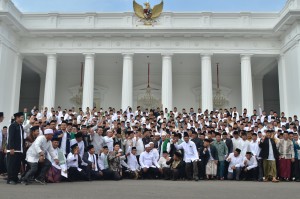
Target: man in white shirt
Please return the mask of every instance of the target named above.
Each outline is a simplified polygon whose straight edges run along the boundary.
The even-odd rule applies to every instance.
[[[151,148],[151,152],[158,163],[160,156],[158,150],[154,147],[154,143],[152,142],[149,143],[149,144]]]
[[[154,178],[155,178],[158,176],[159,172],[158,170],[160,167],[158,164],[158,163],[153,155],[153,153],[151,153],[151,148],[149,144],[145,145],[145,151],[140,155],[140,159],[139,159],[142,170],[142,175],[143,179]]]
[[[70,144],[71,146],[77,143],[78,144],[79,154],[80,158],[82,159],[84,152],[84,145],[82,132],[77,132],[79,133],[75,134],[75,139],[72,139],[70,142]]]
[[[169,155],[167,151],[164,151],[163,154],[162,158],[161,156],[158,162],[159,165],[161,169],[160,170],[161,174],[163,174],[164,176],[164,179],[167,179],[168,176],[167,175],[164,175],[164,172],[165,170],[170,168],[170,165],[165,164],[170,160],[170,159]]]
[[[56,164],[54,159],[53,159],[49,153],[47,153],[47,157],[50,161],[52,165],[52,166],[49,170],[46,176],[47,176],[47,180],[48,182],[57,183],[61,181],[61,178],[62,176],[66,178],[68,177],[67,170],[66,158],[62,151],[59,147],[58,148],[60,139],[58,138],[53,138],[52,140],[52,144],[54,151],[55,155],[58,157],[59,161],[59,165]]]
[[[137,150],[137,151],[136,155],[138,159],[142,152],[144,152],[144,144],[142,138],[142,134],[141,129],[138,129],[136,133],[136,135],[134,139],[135,146]]]
[[[240,142],[240,144],[241,144],[239,149],[241,149],[241,156],[244,157],[245,157],[246,153],[246,152],[250,150],[250,143],[247,139],[247,135],[246,132],[243,131],[241,134],[242,138]]]
[[[91,136],[92,144],[94,147],[96,156],[97,155],[99,155],[101,150],[103,149],[104,144],[105,140],[104,142],[104,137],[102,136],[103,134],[103,127],[102,129],[101,127],[97,129],[97,133],[92,133]]]
[[[252,180],[256,180],[257,178],[257,169],[256,169],[258,165],[255,156],[252,155],[252,152],[246,152],[246,154],[244,158],[243,157],[243,162],[241,166],[242,166],[242,170],[241,174],[242,178],[243,179],[247,181]]]
[[[126,154],[129,153],[129,149],[134,146],[136,146],[135,139],[134,140],[135,136],[133,132],[134,131],[127,131],[127,138],[124,142],[125,152]]]
[[[132,147],[132,149],[130,146],[130,151],[126,154],[127,158],[127,164],[129,168],[131,177],[134,179],[138,179],[139,176],[140,166],[137,159],[136,155],[137,151],[136,147]]]
[[[88,180],[88,177],[86,173],[79,167],[81,164],[82,160],[79,155],[79,148],[77,143],[71,145],[71,152],[68,154],[67,159],[68,173],[68,177],[69,181],[73,181]]]
[[[109,152],[113,151],[113,147],[114,149],[113,144],[114,144],[113,137],[113,132],[110,130],[107,131],[107,136],[104,137],[104,145],[108,147]]]
[[[51,129],[47,129],[44,131],[44,135],[39,135],[33,143],[28,150],[26,154],[26,160],[30,166],[30,170],[26,173],[23,179],[23,183],[27,186],[29,181],[37,172],[40,165],[41,169],[39,174],[35,181],[41,184],[45,184],[45,176],[47,172],[51,166],[51,162],[45,157],[47,151],[54,160],[57,165],[59,164],[58,156],[54,152],[54,151],[51,140],[53,137],[53,130]],[[38,163],[43,163],[41,164]]]
[[[233,151],[237,150],[235,149],[237,148],[241,149],[242,145],[241,140],[242,142],[242,138],[239,136],[239,132],[238,131],[234,131],[233,134],[232,142],[233,144]]]
[[[184,161],[186,164],[186,175],[188,180],[190,180],[192,179],[192,175],[193,173],[193,178],[196,182],[197,181],[199,180],[198,173],[198,167],[199,157],[197,149],[195,143],[192,141],[190,141],[189,136],[187,132],[184,132],[184,143],[183,141],[180,145],[174,144],[174,145],[178,151],[179,150],[183,149],[184,151]],[[173,143],[174,143],[178,142],[178,138],[174,138]]]
[[[259,156],[261,149],[259,146],[259,142],[258,139],[257,134],[253,133],[252,136],[252,141],[250,143],[250,151],[251,151],[253,156],[257,159],[258,165],[257,170],[258,176],[258,180],[261,181],[262,181],[263,177],[263,165],[262,160]]]
[[[108,148],[109,147],[105,146],[104,145],[103,150],[100,155],[99,153],[98,159],[98,163],[99,167],[101,173],[100,174],[103,178],[104,179],[106,180],[113,179],[113,174],[114,174],[112,170],[109,169],[108,158],[108,152],[109,154]]]
[[[241,151],[239,148],[236,148],[234,152],[229,154],[228,159],[227,157],[226,161],[229,162],[228,173],[227,179],[229,180],[233,180],[234,179],[239,180],[240,178],[241,166],[243,162],[243,157],[240,155]]]

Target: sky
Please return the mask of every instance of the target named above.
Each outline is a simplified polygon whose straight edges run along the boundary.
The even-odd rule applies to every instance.
[[[164,11],[191,12],[203,12],[207,11],[216,12],[277,12],[281,10],[284,6],[287,0],[164,0]],[[132,0],[12,0],[17,7],[23,12],[120,12],[133,11],[132,4]],[[160,3],[161,0],[149,0],[152,6],[156,4]],[[135,0],[141,4],[148,0]]]

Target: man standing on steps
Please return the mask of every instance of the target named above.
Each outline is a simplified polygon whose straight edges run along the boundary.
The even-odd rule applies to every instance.
[[[14,114],[14,119],[15,121],[10,125],[8,134],[7,153],[7,165],[8,173],[7,184],[9,184],[13,185],[17,184],[19,180],[18,175],[19,172],[21,167],[21,161],[23,157],[23,149],[25,144],[24,141],[24,131],[22,126],[24,119],[24,114],[21,112],[19,112]]]

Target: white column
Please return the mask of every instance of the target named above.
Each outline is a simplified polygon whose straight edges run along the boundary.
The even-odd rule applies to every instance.
[[[13,84],[12,95],[13,102],[12,105],[11,110],[13,113],[19,111],[20,94],[21,84],[22,72],[23,56],[19,54],[16,55],[15,64],[14,73],[12,77],[13,78],[14,78]]]
[[[241,85],[242,103],[242,109],[246,108],[248,112],[248,113],[252,113],[253,109],[253,88],[252,81],[251,62],[251,56],[253,55],[249,55],[245,54],[247,55],[241,55]]]
[[[47,62],[46,77],[45,81],[44,100],[44,106],[42,107],[48,107],[48,110],[55,106],[55,102],[56,84],[56,78],[57,60],[57,55],[55,54],[47,54]]]
[[[42,105],[43,106],[44,97],[45,89],[45,81],[46,77],[45,79],[45,74],[39,74],[40,78],[40,86],[39,93],[40,91],[39,98],[39,107],[40,109]]]
[[[285,115],[288,116],[289,116],[287,105],[287,84],[285,64],[285,59],[284,55],[280,55],[278,58],[278,69],[279,87],[280,105],[280,112],[285,112]]]
[[[85,54],[85,61],[84,74],[83,93],[82,105],[82,109],[85,113],[87,107],[89,107],[91,111],[91,109],[93,109],[94,90],[94,64],[95,55],[90,53],[89,54]]]
[[[211,58],[212,54],[204,54],[202,55],[201,56],[201,80],[202,84],[201,87],[202,88],[201,92],[202,98],[202,108],[203,112],[206,110],[213,111],[213,96],[212,77],[212,71]]]
[[[132,107],[133,105],[133,53],[123,53],[123,70],[122,89],[122,99],[121,106],[122,110],[126,110],[128,106]]]
[[[162,56],[162,104],[163,108],[167,108],[169,112],[171,109],[172,111],[173,105],[173,101],[172,76],[172,58],[173,54],[169,53],[163,53]]]
[[[8,7],[9,0],[0,0],[0,9],[1,11],[6,10],[7,10],[7,5]],[[10,1],[10,3],[11,3],[11,2]]]

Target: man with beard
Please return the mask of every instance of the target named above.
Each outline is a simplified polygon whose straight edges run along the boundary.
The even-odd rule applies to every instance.
[[[53,130],[51,129],[46,129],[44,133],[44,135],[40,135],[33,143],[28,150],[26,154],[26,160],[30,166],[30,170],[26,173],[23,179],[24,184],[27,185],[29,181],[38,171],[39,166],[41,168],[39,173],[36,178],[35,181],[41,184],[45,184],[45,177],[47,172],[51,166],[51,162],[47,159],[46,154],[50,153],[50,155],[54,160],[56,164],[59,164],[58,156],[54,153],[54,149],[53,149],[51,141],[53,137]]]

